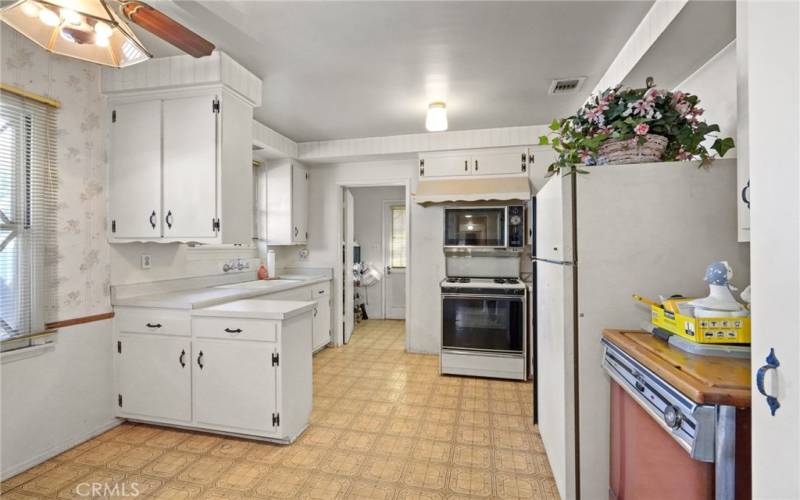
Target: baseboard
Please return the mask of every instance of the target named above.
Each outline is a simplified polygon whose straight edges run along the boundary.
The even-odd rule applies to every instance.
[[[0,472],[0,481],[5,481],[12,477],[54,457],[78,445],[119,425],[125,421],[121,419],[112,418],[112,420],[89,432],[59,444],[25,462],[13,466]]]

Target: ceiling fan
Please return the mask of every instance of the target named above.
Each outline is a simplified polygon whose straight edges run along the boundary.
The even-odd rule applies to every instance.
[[[215,47],[212,43],[146,3],[138,0],[18,0],[0,10],[1,20],[47,50],[66,56],[115,67],[125,67],[148,59],[152,57],[127,24],[133,23],[190,55],[197,58],[210,55]]]

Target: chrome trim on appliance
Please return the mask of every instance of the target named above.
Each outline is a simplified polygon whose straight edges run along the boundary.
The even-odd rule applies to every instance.
[[[694,459],[710,463],[715,462],[716,407],[711,405],[698,405],[678,391],[643,365],[628,355],[618,347],[604,339],[603,344],[603,357],[602,366],[609,375]],[[675,427],[670,427],[667,422],[676,412],[679,418],[673,421]]]

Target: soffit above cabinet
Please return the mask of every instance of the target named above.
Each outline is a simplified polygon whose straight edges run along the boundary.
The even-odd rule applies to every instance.
[[[262,80],[222,51],[215,51],[209,57],[197,58],[185,55],[153,59],[126,69],[104,68],[102,72],[101,90],[105,95],[134,93],[157,90],[215,85],[224,85],[238,94],[255,107],[261,106],[262,96]]]

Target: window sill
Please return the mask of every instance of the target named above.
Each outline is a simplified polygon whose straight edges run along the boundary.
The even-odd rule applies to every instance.
[[[43,344],[33,345],[3,352],[0,353],[0,365],[4,365],[13,362],[38,356],[54,350],[55,346],[55,342],[51,341]]]

